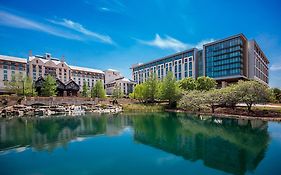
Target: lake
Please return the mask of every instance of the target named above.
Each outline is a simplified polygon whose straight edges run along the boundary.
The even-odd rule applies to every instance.
[[[116,174],[140,175],[149,174],[157,175],[188,174],[206,174],[210,175],[219,174],[256,174],[281,175],[281,123],[275,122],[267,122],[256,120],[246,120],[224,119],[208,116],[193,116],[189,114],[177,113],[126,113],[115,115],[87,115],[79,117],[60,116],[49,118],[35,118],[31,119],[17,118],[9,120],[0,119],[0,175],[39,175],[56,174],[78,175],[99,174],[103,175]]]

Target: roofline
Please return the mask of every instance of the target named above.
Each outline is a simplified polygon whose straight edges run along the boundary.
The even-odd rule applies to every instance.
[[[139,65],[134,67],[132,66],[129,68],[131,69],[139,67],[144,65],[153,63],[158,61],[163,60],[167,58],[175,56],[180,54],[184,54],[183,53],[195,50],[199,50],[196,48],[192,48],[190,49],[184,50],[176,53],[165,56],[151,61],[149,62],[143,63]]]
[[[69,65],[70,69],[73,70],[81,71],[88,72],[92,72],[96,73],[105,74],[102,70],[95,69],[86,67],[82,67],[78,66]],[[79,68],[84,69],[92,69],[93,71],[82,70],[78,70]]]
[[[14,62],[27,63],[27,59],[25,58],[18,57],[6,55],[0,55],[1,58],[1,56],[4,57],[8,57],[18,59],[20,60],[13,60],[5,59],[8,61]]]
[[[229,40],[237,37],[241,37],[245,39],[247,42],[248,40],[244,34],[242,33],[238,33],[240,34],[233,35],[226,38],[221,39],[208,43],[203,45],[203,49],[206,45],[207,46],[215,44]]]

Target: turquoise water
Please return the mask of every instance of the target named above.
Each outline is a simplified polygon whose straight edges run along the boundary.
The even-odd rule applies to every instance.
[[[135,113],[129,114],[96,116],[70,117],[59,117],[49,118],[0,120],[0,175],[9,175],[30,174],[35,175],[58,174],[77,175],[100,174],[104,175],[111,174],[125,174],[136,175],[151,174],[155,175],[188,174],[207,175],[218,174],[256,174],[281,175],[281,123],[256,121],[223,119],[212,117],[198,117],[172,113]]]

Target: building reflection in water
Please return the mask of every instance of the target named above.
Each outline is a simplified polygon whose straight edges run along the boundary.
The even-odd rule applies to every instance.
[[[255,170],[259,163],[263,159],[269,140],[269,135],[267,131],[267,122],[259,121],[221,119],[210,117],[201,117],[200,120],[196,117],[187,117],[182,114],[170,114],[165,117],[165,113],[162,117],[155,117],[153,113],[151,116],[134,118],[135,140],[140,142],[174,154],[182,157],[185,159],[193,161],[202,160],[206,166],[234,174],[243,174],[247,171],[251,171]]]
[[[234,174],[243,174],[247,171],[254,171],[263,158],[269,141],[269,135],[267,131],[267,122],[252,120],[243,120],[223,119],[212,117],[204,117],[186,116],[185,114],[165,113],[146,113],[144,114],[133,114],[129,117],[122,114],[122,116],[97,116],[71,117],[62,117],[39,119],[15,119],[7,121],[3,120],[0,123],[0,150],[5,151],[13,148],[22,147],[30,147],[38,151],[43,150],[51,151],[60,146],[66,147],[69,142],[75,140],[84,140],[80,138],[91,137],[102,134],[113,136],[121,133],[124,128],[129,126],[134,129],[133,136],[137,142],[151,146],[182,157],[187,160],[193,161],[202,160],[206,166]]]

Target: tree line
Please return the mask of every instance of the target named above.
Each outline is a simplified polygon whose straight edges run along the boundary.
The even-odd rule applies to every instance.
[[[143,83],[136,85],[133,92],[128,96],[131,98],[136,99],[144,103],[152,103],[160,101],[167,101],[170,107],[177,107],[182,109],[199,111],[203,109],[209,108],[214,112],[216,108],[221,107],[231,108],[235,108],[239,103],[245,103],[249,111],[251,110],[253,105],[262,103],[271,102],[275,100],[280,101],[281,93],[280,89],[271,89],[267,86],[258,82],[253,80],[249,81],[244,81],[240,80],[239,82],[232,84],[224,88],[217,88],[217,84],[215,80],[211,78],[207,77],[199,77],[196,79],[190,77],[182,80],[177,81],[174,76],[172,72],[169,72],[166,77],[162,80],[160,80],[153,74]]]

